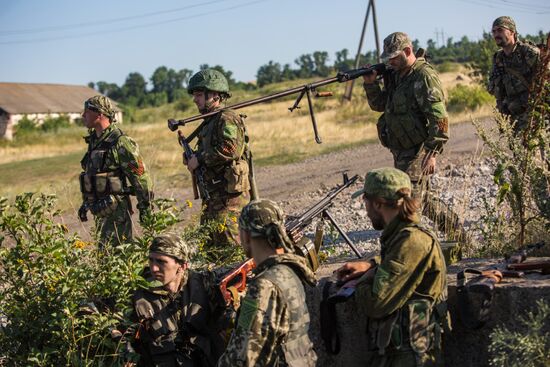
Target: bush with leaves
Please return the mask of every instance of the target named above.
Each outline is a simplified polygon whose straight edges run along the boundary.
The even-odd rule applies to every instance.
[[[153,236],[169,229],[183,220],[183,209],[175,206],[173,200],[155,200],[156,208],[143,226],[143,235],[133,241],[114,248],[98,249],[96,244],[84,241],[75,234],[69,234],[55,207],[55,198],[50,195],[28,193],[17,197],[11,205],[5,198],[0,199],[0,314],[6,320],[0,330],[0,359],[11,365],[70,366],[115,366],[124,364],[122,355],[124,351],[119,339],[112,339],[113,330],[125,330],[130,324],[128,317],[131,307],[131,293],[139,287],[145,287],[149,284],[141,275],[147,260],[147,247]],[[186,227],[180,235],[195,246],[205,241],[207,235],[203,227]]]
[[[489,351],[491,355],[490,366],[525,367],[546,367],[550,366],[550,334],[543,329],[550,327],[550,306],[543,300],[536,301],[536,310],[527,313],[527,315],[519,318],[519,320],[523,330],[519,331],[510,330],[504,326],[497,327],[490,335],[491,342],[489,347]]]
[[[468,85],[457,84],[457,85],[448,91],[448,110],[455,112],[467,110],[473,111],[474,110],[490,103],[494,103],[494,97],[488,93],[486,89],[479,85],[466,86]]]

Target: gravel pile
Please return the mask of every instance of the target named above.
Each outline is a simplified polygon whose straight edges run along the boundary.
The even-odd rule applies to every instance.
[[[492,179],[493,165],[489,159],[485,159],[473,163],[457,166],[449,164],[431,177],[432,191],[444,202],[452,208],[464,222],[464,226],[475,240],[479,234],[480,215],[484,212],[485,202],[493,205],[497,189]],[[341,227],[364,255],[369,256],[379,251],[380,247],[379,238],[381,232],[373,229],[361,199],[351,199],[351,194],[362,187],[364,181],[363,177],[359,177],[356,183],[336,197],[329,211]],[[298,194],[280,203],[288,215],[298,216],[320,200],[324,198],[331,188],[324,185],[315,191]],[[349,258],[354,258],[355,255],[344,240],[335,230],[331,231],[330,226],[326,225],[324,244],[322,250],[327,254],[329,262],[338,261]],[[309,237],[313,237],[316,221],[304,231]],[[422,218],[426,225],[432,225],[427,218]],[[440,238],[444,239],[441,233]]]

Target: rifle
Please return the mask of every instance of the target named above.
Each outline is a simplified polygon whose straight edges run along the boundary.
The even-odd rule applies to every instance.
[[[530,253],[539,249],[545,246],[545,242],[543,241],[536,243],[527,245],[520,249],[516,252],[509,255],[505,257],[505,262],[508,264],[516,264],[523,263],[526,259],[529,254]]]
[[[334,77],[307,84],[261,97],[238,103],[225,107],[225,109],[231,109],[235,110],[253,105],[270,101],[297,93],[299,94],[292,107],[287,108],[291,112],[299,108],[299,105],[304,95],[307,97],[308,105],[316,142],[321,145],[322,140],[319,135],[312,102],[312,93],[316,98],[333,96],[331,92],[316,92],[317,88],[336,82],[340,83],[355,79],[361,76],[371,74],[375,72],[379,75],[385,74],[387,70],[385,64],[381,63],[369,67],[354,69],[348,71],[340,72]],[[197,115],[187,118],[178,120],[174,119],[168,119],[168,128],[172,131],[176,131],[179,126],[184,126],[189,123],[201,119],[206,119],[185,139],[189,143],[196,137],[204,125],[207,117],[220,113],[220,109],[219,110]]]
[[[542,275],[546,275],[550,274],[550,260],[543,261],[532,261],[513,264],[508,264],[506,269],[517,271],[527,271],[540,270]]]
[[[204,175],[205,167],[199,166],[192,174],[192,184],[194,196],[194,200],[199,198],[199,192],[202,199],[205,200],[209,200],[209,196],[204,180]],[[178,133],[178,141],[184,150],[184,154],[186,161],[189,161],[195,153],[190,146],[184,135],[181,129]]]
[[[246,288],[246,280],[250,271],[254,269],[256,265],[253,259],[248,259],[222,276],[222,280],[218,284],[220,290],[226,305],[227,306],[233,304],[234,311],[238,309],[240,305],[240,299],[237,293],[244,291]]]

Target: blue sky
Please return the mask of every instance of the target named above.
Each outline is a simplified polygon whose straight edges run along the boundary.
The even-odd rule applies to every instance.
[[[244,81],[254,80],[258,67],[272,60],[283,63],[292,63],[299,55],[319,50],[329,52],[332,62],[336,51],[347,47],[353,56],[356,52],[367,4],[365,0],[330,1],[326,0],[190,0],[186,1],[166,0],[147,1],[139,0],[101,0],[87,1],[65,0],[0,0],[0,82],[26,82],[80,84],[101,80],[122,84],[129,72],[140,72],[147,80],[157,67],[163,65],[176,69],[187,68],[196,71],[201,63],[219,64],[232,71],[236,79]],[[390,1],[376,0],[380,39],[393,31],[404,31],[424,44],[429,38],[436,39],[435,32],[443,31],[446,37],[478,39],[484,30],[489,30],[493,19],[501,15],[509,15],[515,18],[520,33],[537,33],[540,29],[548,33],[550,26],[550,3],[544,0],[398,0]],[[375,49],[371,16],[363,50]]]

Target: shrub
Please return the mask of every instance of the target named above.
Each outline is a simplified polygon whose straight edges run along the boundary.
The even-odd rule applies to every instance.
[[[550,334],[542,332],[550,317],[550,306],[543,300],[536,301],[536,310],[527,313],[527,315],[519,318],[520,323],[524,329],[523,332],[509,330],[504,326],[497,327],[490,335],[491,342],[489,346],[489,351],[491,355],[490,364],[492,366],[527,367],[547,367],[550,363]]]
[[[26,115],[17,123],[16,128],[16,134],[25,133],[25,132],[34,131],[37,129],[37,124],[35,120],[33,119],[34,120],[29,119]]]
[[[474,110],[486,104],[494,103],[494,97],[489,94],[482,86],[478,85],[469,86],[458,84],[448,92],[448,110],[454,112],[462,111],[466,109],[470,110]]]
[[[436,68],[439,73],[454,72],[458,71],[460,67],[460,64],[455,62],[446,61],[442,63],[434,66],[436,67]]]
[[[61,128],[65,128],[71,126],[71,123],[69,117],[65,115],[62,115],[58,117],[47,117],[44,121],[40,126],[40,130],[47,132],[56,132]]]

